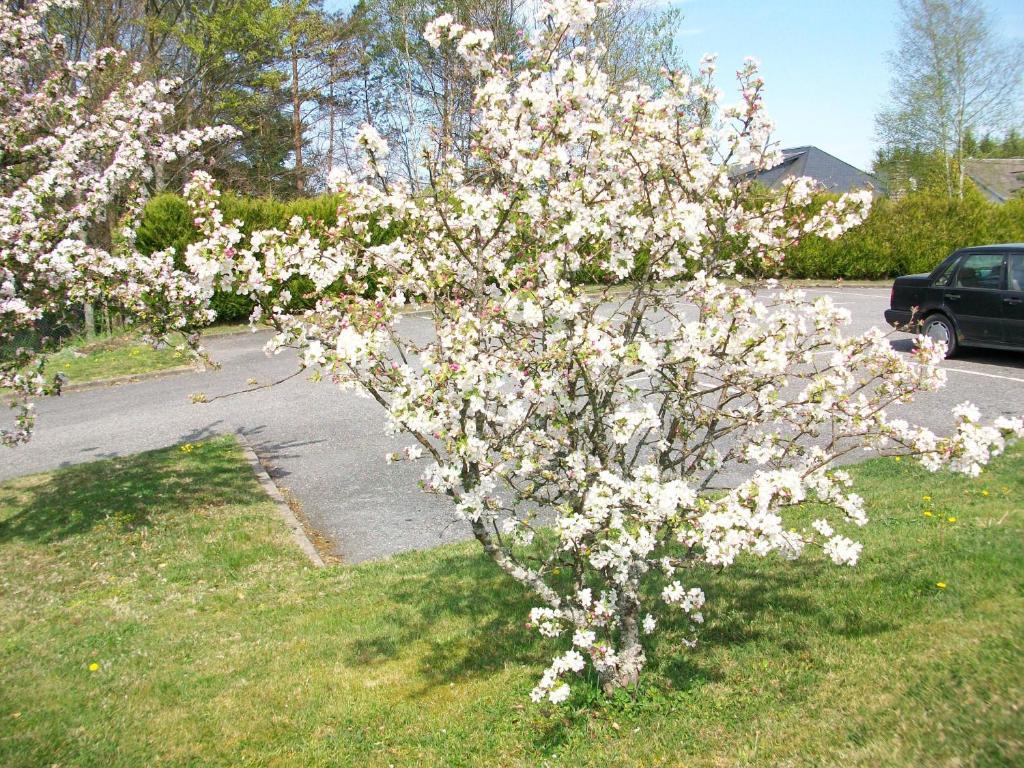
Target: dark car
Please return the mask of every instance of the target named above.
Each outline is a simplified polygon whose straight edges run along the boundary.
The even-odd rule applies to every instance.
[[[950,255],[932,273],[899,277],[895,281],[891,292],[890,309],[885,312],[885,319],[892,326],[912,332],[918,332],[947,344],[947,356],[953,356],[961,346],[967,346],[1024,351],[1024,244],[1004,244],[963,248]]]

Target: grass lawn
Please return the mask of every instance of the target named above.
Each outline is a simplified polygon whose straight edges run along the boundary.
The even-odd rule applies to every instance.
[[[154,348],[131,335],[120,335],[89,342],[76,343],[48,356],[47,370],[48,374],[62,373],[66,376],[69,383],[82,383],[121,376],[141,374],[185,365],[189,362],[188,355],[180,353],[172,347]]]
[[[122,376],[142,374],[187,365],[191,357],[177,351],[172,347],[155,348],[143,342],[135,334],[127,333],[104,337],[91,341],[80,339],[68,344],[61,350],[48,357],[47,374],[63,373],[70,383],[83,383]],[[249,327],[241,325],[223,325],[204,329],[204,337],[234,332]]]
[[[1015,450],[978,480],[928,475],[905,462],[873,461],[856,469],[873,512],[861,566],[842,569],[812,557],[797,563],[748,559],[723,574],[696,577],[708,594],[708,621],[697,651],[678,651],[679,629],[667,628],[636,700],[600,701],[592,681],[577,683],[569,704],[561,708],[531,706],[527,695],[556,646],[522,625],[531,600],[467,543],[370,564],[313,569],[297,552],[231,440],[219,438],[188,451],[176,448],[0,484],[0,766],[434,766],[1003,766],[1024,764],[1024,450]]]

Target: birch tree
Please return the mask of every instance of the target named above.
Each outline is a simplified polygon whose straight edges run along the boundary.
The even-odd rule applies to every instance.
[[[964,184],[963,164],[965,140],[972,131],[975,135],[1006,126],[1020,111],[1024,89],[1024,45],[1000,41],[982,4],[976,0],[901,0],[899,46],[891,55],[893,74],[890,103],[877,117],[878,135],[887,149],[908,149],[924,153],[938,152],[943,159],[946,190],[949,197],[962,197]]]

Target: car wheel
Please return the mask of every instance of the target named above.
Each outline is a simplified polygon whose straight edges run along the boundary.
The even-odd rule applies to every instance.
[[[958,350],[958,346],[955,329],[951,321],[945,316],[941,314],[934,314],[926,318],[922,331],[923,335],[935,341],[946,342],[946,359],[954,356]]]

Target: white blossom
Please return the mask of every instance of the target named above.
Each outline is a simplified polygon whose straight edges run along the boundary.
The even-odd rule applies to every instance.
[[[813,528],[824,537],[830,537],[834,535],[834,530],[827,520],[823,519],[817,519],[812,524]]]
[[[655,630],[657,626],[657,622],[655,618],[652,614],[648,614],[643,618],[642,629],[645,634],[652,634]]]
[[[824,548],[825,553],[838,565],[855,565],[862,549],[862,544],[853,541],[841,535],[836,535],[827,542]]]
[[[243,237],[219,212],[214,188],[200,176],[188,195],[205,238],[189,251],[189,265],[202,280],[252,295],[278,330],[276,344],[309,348],[334,382],[363,389],[385,405],[390,432],[411,433],[433,460],[421,476],[425,490],[443,495],[499,566],[537,597],[528,624],[560,649],[530,695],[534,701],[565,701],[569,679],[590,665],[607,689],[635,683],[664,613],[679,612],[695,632],[704,621],[705,591],[680,580],[698,564],[709,574],[750,557],[797,558],[818,544],[839,565],[854,565],[863,547],[836,530],[868,523],[864,501],[835,462],[857,450],[915,454],[926,467],[975,474],[1024,429],[1020,419],[1002,419],[989,427],[972,405],[956,409],[951,432],[939,434],[893,417],[887,408],[944,385],[941,346],[924,338],[910,354],[895,350],[880,330],[852,333],[847,309],[775,283],[738,279],[741,264],[777,271],[791,245],[809,234],[835,238],[865,218],[872,196],[860,191],[814,206],[815,183],[795,178],[770,196],[754,189],[750,178],[780,162],[755,62],[745,62],[737,74],[741,102],[722,107],[711,57],[692,75],[668,72],[661,88],[615,82],[603,69],[600,48],[565,40],[591,41],[598,5],[590,0],[546,0],[516,61],[492,49],[490,35],[461,26],[447,13],[426,26],[426,42],[456,52],[477,86],[470,164],[437,146],[425,156],[428,191],[389,183],[373,159],[387,153],[378,133],[364,128],[357,140],[369,157],[364,174],[339,174],[334,181],[344,198],[335,228],[315,236],[300,226]],[[286,312],[270,298],[295,276],[313,281],[316,305],[300,314]],[[787,520],[792,508],[808,501],[825,508],[807,531]],[[429,319],[433,334],[404,321],[408,308]],[[603,283],[584,287],[580,275],[598,276]],[[698,122],[692,104],[706,105]]]
[[[13,342],[27,335],[42,335],[38,324],[46,316],[58,326],[75,306],[96,301],[121,310],[155,340],[177,330],[185,334],[188,348],[202,357],[195,329],[214,319],[208,303],[215,285],[211,278],[233,259],[233,242],[226,234],[215,241],[217,263],[191,275],[177,268],[172,249],[145,255],[136,248],[136,230],[158,166],[192,157],[204,145],[233,138],[238,132],[229,127],[195,128],[171,134],[166,127],[172,115],[176,81],[140,81],[139,69],[122,50],[100,48],[81,60],[70,60],[63,37],[47,33],[55,21],[50,12],[74,5],[63,0],[0,5],[0,73],[4,89],[0,105],[0,205],[0,347],[6,350],[0,363],[0,390],[11,391],[15,425],[0,429],[0,443],[12,445],[29,439],[34,419],[31,397],[60,392],[61,379],[46,375],[44,354]],[[213,188],[207,191],[210,204],[195,210],[196,221],[208,232],[221,225]],[[100,222],[109,222],[114,242],[108,244],[89,235]]]

